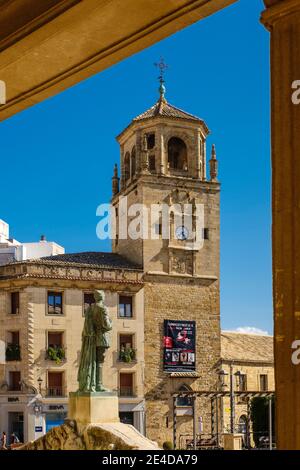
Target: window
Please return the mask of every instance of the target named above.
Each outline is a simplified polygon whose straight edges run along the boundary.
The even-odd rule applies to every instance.
[[[84,301],[83,299],[84,305],[84,316],[87,310],[91,305],[95,303],[94,294],[92,293],[84,293]]]
[[[52,397],[63,396],[63,373],[61,372],[48,372],[48,381],[47,396]]]
[[[156,164],[155,155],[150,155],[149,158],[149,169],[151,172],[155,172],[156,168]]]
[[[134,413],[132,412],[128,412],[128,411],[126,412],[119,412],[119,414],[120,422],[125,424],[129,424],[133,426],[134,424]]]
[[[154,148],[155,146],[155,134],[153,133],[149,134],[147,134],[147,149],[149,150]]]
[[[55,314],[60,315],[63,313],[62,308],[62,293],[58,292],[48,292],[48,314]]]
[[[247,390],[247,378],[246,374],[239,374],[238,377],[238,391],[240,391],[242,392]]]
[[[19,345],[19,331],[10,331],[12,332],[8,332],[8,343],[15,344],[15,345]]]
[[[193,403],[192,404],[193,400],[192,397],[188,396],[181,396],[183,397],[178,397],[176,401],[176,406],[179,406],[184,407],[182,406],[188,407],[186,406],[191,407]],[[188,385],[183,385],[179,388],[178,392],[184,392],[191,391],[190,387],[186,386]]]
[[[156,224],[155,225],[155,234],[160,235],[162,235],[162,223],[160,222]]]
[[[21,354],[19,340],[19,331],[12,331],[7,333],[7,338],[6,357],[6,361],[20,361],[21,359]]]
[[[135,175],[136,171],[136,149],[134,146],[131,153],[131,177],[133,177]]]
[[[155,233],[156,235],[160,235],[161,237],[162,233],[162,215],[160,214],[158,219],[155,224],[154,229],[155,227]]]
[[[120,390],[119,392],[120,396],[132,396],[134,395],[133,386],[133,374],[129,373],[120,373]]]
[[[124,178],[126,182],[130,177],[130,156],[129,152],[127,152],[124,159]]]
[[[246,415],[241,415],[243,416],[240,416],[238,424],[238,433],[245,434],[246,434],[247,430],[247,419]]]
[[[49,331],[48,334],[48,343],[46,353],[46,359],[48,360],[55,361],[56,364],[59,364],[66,359],[65,353],[65,349],[63,343],[63,332],[57,332]]]
[[[170,169],[185,170],[187,169],[187,149],[186,145],[182,139],[176,137],[172,137],[168,143],[168,163]]]
[[[48,347],[63,347],[63,333],[61,332],[48,332]]]
[[[267,391],[268,389],[268,378],[267,374],[261,374],[260,377],[260,391]]]
[[[120,334],[120,348],[133,348],[133,335],[124,334]]]
[[[136,352],[134,348],[133,347],[133,335],[131,334],[120,334],[119,343],[119,360],[123,362],[129,363],[135,360],[136,358]]]
[[[19,371],[10,371],[9,374],[9,390],[12,391],[20,391],[21,389],[21,372]]]
[[[19,292],[12,292],[11,295],[11,314],[19,314]]]
[[[123,317],[130,318],[133,316],[132,299],[132,297],[130,296],[120,296],[119,299],[119,317]]]
[[[209,228],[204,228],[203,231],[203,239],[205,240],[209,240]]]

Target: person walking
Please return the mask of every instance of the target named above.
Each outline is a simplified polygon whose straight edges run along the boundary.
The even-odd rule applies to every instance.
[[[14,431],[11,435],[11,444],[15,444],[20,442],[19,438],[18,437],[15,433]]]
[[[4,430],[1,437],[1,450],[8,450],[7,445],[7,438],[6,433]]]

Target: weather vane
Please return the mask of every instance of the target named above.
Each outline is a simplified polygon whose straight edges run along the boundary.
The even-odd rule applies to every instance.
[[[165,83],[164,76],[165,72],[168,68],[168,66],[165,62],[163,57],[161,57],[159,62],[154,64],[159,70],[160,72],[159,79],[160,85],[159,90],[161,99],[164,99],[165,92],[166,90],[164,84]]]

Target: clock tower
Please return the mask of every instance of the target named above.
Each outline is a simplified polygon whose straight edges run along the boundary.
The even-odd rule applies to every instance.
[[[116,166],[112,182],[113,192],[112,203],[116,210],[116,237],[113,241],[113,251],[141,265],[144,271],[145,365],[144,381],[147,419],[147,436],[156,440],[170,440],[172,436],[172,394],[184,387],[191,390],[215,390],[217,379],[215,367],[220,357],[219,284],[219,200],[220,186],[217,179],[217,158],[213,145],[207,170],[206,141],[209,131],[205,121],[166,102],[163,79],[161,79],[158,101],[149,109],[136,117],[117,138],[120,146],[121,160],[120,179]],[[170,373],[164,370],[163,329],[165,320],[196,322],[196,367],[194,371]],[[143,207],[139,214],[143,227],[139,236],[130,237],[124,227],[126,213],[128,226],[136,217],[136,207]],[[203,423],[205,433],[211,431],[210,404],[205,404],[205,400],[199,400],[197,412]],[[177,423],[182,432],[190,432],[192,424],[191,416],[187,415]],[[166,220],[163,212],[155,212],[152,208],[162,206],[169,208]]]

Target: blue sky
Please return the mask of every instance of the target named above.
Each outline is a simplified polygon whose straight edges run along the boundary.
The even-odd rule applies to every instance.
[[[170,66],[166,78],[167,98],[171,103],[203,118],[211,130],[207,145],[216,144],[222,186],[221,201],[221,305],[222,327],[229,330],[244,326],[256,327],[272,333],[271,254],[269,110],[269,36],[258,20],[264,4],[261,0],[241,0],[236,4],[178,33],[60,94],[1,123],[0,129],[1,147],[1,186],[0,217],[10,223],[12,236],[21,241],[35,241],[42,233],[64,246],[68,252],[95,250],[110,250],[109,243],[98,241],[95,231],[97,220],[95,213],[97,205],[110,200],[113,163],[119,161],[119,152],[115,137],[135,116],[150,107],[157,100],[157,71],[153,65],[162,55]]]

